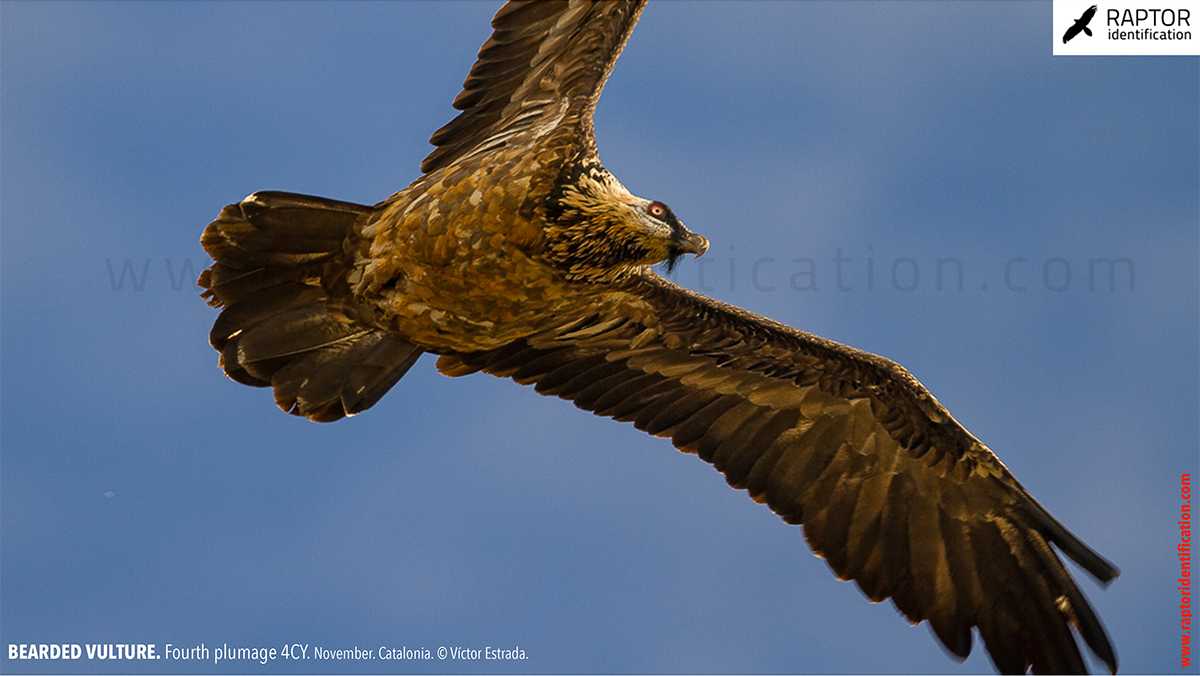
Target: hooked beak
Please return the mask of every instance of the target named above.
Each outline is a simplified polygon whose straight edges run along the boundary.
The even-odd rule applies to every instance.
[[[677,247],[680,253],[690,253],[698,257],[703,255],[709,249],[709,242],[705,237],[685,229],[682,237],[679,238]]]
[[[683,254],[690,253],[697,257],[701,256],[707,251],[709,244],[707,238],[690,231],[680,223],[677,223],[678,228],[674,234],[668,257],[665,263],[668,275],[674,270]]]

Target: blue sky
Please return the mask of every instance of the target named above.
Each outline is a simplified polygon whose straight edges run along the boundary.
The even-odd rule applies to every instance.
[[[4,671],[290,672],[991,672],[981,646],[963,666],[948,659],[925,627],[910,628],[889,603],[874,606],[809,553],[799,528],[786,525],[703,463],[635,430],[490,376],[444,379],[427,356],[367,415],[324,426],[279,413],[269,394],[225,379],[205,338],[217,313],[198,299],[192,280],[208,264],[198,236],[223,205],[260,189],[284,189],[373,204],[415,179],[431,133],[445,122],[498,3],[4,3],[0,4],[0,423],[0,668]],[[652,2],[608,84],[596,118],[602,160],[634,193],[663,201],[713,245],[708,256],[678,268],[675,281],[790,324],[892,358],[909,368],[1067,526],[1123,569],[1107,590],[1075,570],[1115,641],[1124,673],[1180,673],[1176,583],[1180,473],[1196,473],[1200,401],[1200,68],[1196,57],[1053,57],[1049,2],[724,3]],[[6,644],[55,642],[351,648],[521,647],[529,660],[380,662],[8,662]],[[1134,281],[1121,270],[1111,291],[1102,259],[1129,259]]]

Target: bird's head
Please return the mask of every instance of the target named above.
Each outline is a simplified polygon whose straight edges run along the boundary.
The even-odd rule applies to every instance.
[[[546,257],[570,279],[582,281],[614,281],[645,266],[665,263],[669,272],[684,254],[702,255],[708,248],[707,239],[687,229],[666,204],[633,195],[599,164],[589,164],[567,173],[547,202]]]

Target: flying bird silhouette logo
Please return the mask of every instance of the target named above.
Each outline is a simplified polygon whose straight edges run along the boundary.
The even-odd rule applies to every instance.
[[[1087,27],[1097,11],[1097,5],[1091,5],[1073,24],[1064,34],[1062,39],[1064,44],[1068,42],[1082,31],[1088,36],[1092,36],[1092,31]]]

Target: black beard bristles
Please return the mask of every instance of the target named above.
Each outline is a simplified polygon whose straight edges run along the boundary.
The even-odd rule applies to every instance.
[[[665,268],[665,273],[667,276],[671,275],[685,253],[675,246],[668,247],[668,258],[660,264]]]

